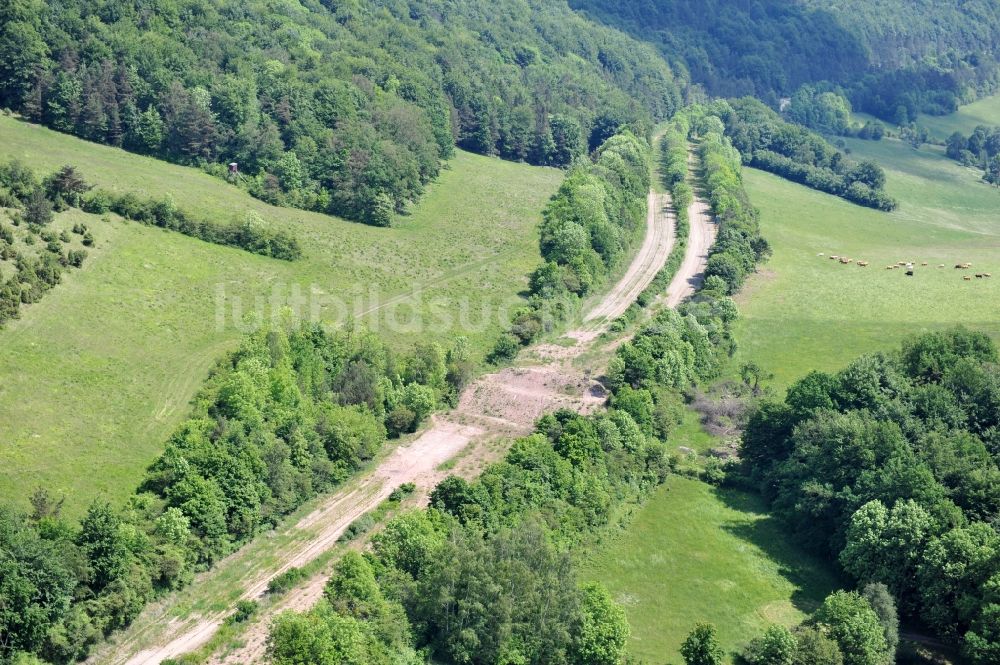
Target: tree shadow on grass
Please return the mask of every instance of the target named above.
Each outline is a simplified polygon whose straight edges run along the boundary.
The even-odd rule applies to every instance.
[[[736,489],[715,487],[713,491],[716,498],[729,508],[755,518],[748,523],[731,521],[721,525],[725,531],[757,548],[778,565],[779,573],[796,588],[790,599],[794,607],[800,611],[807,614],[815,610],[827,595],[843,585],[832,563],[810,553],[794,542],[794,534],[779,520],[768,512],[766,504],[762,497],[754,493]]]

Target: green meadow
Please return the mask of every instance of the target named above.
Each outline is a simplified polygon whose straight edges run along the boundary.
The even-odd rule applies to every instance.
[[[960,107],[956,113],[943,116],[935,116],[923,115],[918,119],[919,124],[927,127],[935,138],[944,139],[954,132],[959,131],[966,135],[970,135],[977,125],[995,126],[1000,125],[1000,95],[994,95]]]
[[[745,169],[746,186],[752,201],[760,209],[763,234],[772,244],[774,255],[747,283],[738,299],[742,319],[737,327],[738,352],[734,366],[752,359],[774,373],[776,387],[783,388],[812,369],[836,370],[861,353],[892,348],[909,334],[961,324],[980,329],[1000,340],[1000,328],[1000,191],[981,182],[977,174],[945,158],[938,147],[926,146],[918,151],[899,141],[868,142],[852,140],[847,142],[855,157],[874,157],[887,171],[887,191],[901,202],[896,212],[884,213],[860,207],[757,170]],[[902,269],[886,270],[886,266],[901,261],[916,261],[915,276],[907,277]],[[856,262],[846,266],[828,258],[830,254],[852,257]],[[994,277],[964,281],[963,276],[989,271]],[[972,270],[955,270],[955,263],[972,262]],[[871,262],[867,269],[856,266],[858,259]]]
[[[762,500],[752,494],[715,488],[702,482],[673,475],[639,510],[626,530],[592,554],[584,565],[584,576],[604,583],[615,599],[624,605],[631,629],[629,653],[647,664],[682,663],[678,649],[695,624],[707,621],[717,625],[719,641],[731,656],[772,622],[792,626],[805,618],[837,584],[824,565],[793,546],[775,518],[768,516]]]
[[[4,116],[0,118],[0,159],[16,157],[45,174],[64,164],[74,164],[88,181],[104,188],[160,197],[170,195],[180,208],[223,221],[235,220],[247,210],[256,210],[268,224],[294,232],[303,244],[304,258],[291,264],[121,220],[100,218],[71,210],[57,216],[57,227],[86,222],[97,241],[82,269],[67,271],[62,282],[0,331],[0,499],[22,501],[39,485],[66,496],[68,514],[78,515],[94,497],[127,497],[172,430],[187,413],[187,405],[215,362],[239,340],[243,326],[259,312],[266,318],[283,315],[288,305],[303,318],[340,323],[346,314],[383,335],[401,349],[429,336],[446,344],[457,335],[466,334],[475,353],[481,356],[504,327],[498,313],[519,301],[529,273],[538,262],[537,227],[543,205],[561,181],[560,170],[527,166],[458,152],[419,204],[392,229],[374,228],[319,214],[270,206],[205,173],[76,139]]]

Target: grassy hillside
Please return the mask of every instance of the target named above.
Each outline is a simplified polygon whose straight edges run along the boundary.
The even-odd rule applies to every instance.
[[[65,163],[74,164],[88,180],[108,189],[130,190],[154,196],[172,195],[180,208],[225,221],[253,208],[272,225],[291,230],[302,240],[305,257],[293,263],[277,261],[128,222],[106,221],[73,210],[57,216],[57,226],[85,218],[98,243],[82,269],[67,273],[63,282],[0,333],[0,442],[0,499],[22,500],[39,484],[66,495],[69,513],[76,515],[94,496],[126,497],[186,410],[189,401],[215,361],[241,334],[233,319],[233,298],[239,296],[246,312],[257,297],[265,305],[275,290],[283,296],[277,307],[265,306],[266,315],[279,311],[292,288],[340,298],[363,315],[356,317],[398,346],[411,346],[418,330],[442,341],[466,333],[478,357],[503,328],[495,313],[501,304],[515,302],[538,258],[537,227],[542,206],[561,181],[561,172],[459,153],[422,202],[393,229],[372,228],[313,213],[269,206],[200,172],[86,142],[0,116],[0,160],[16,156],[39,170],[50,171]],[[322,321],[339,320],[344,311],[333,305],[319,308]],[[226,318],[219,327],[217,299],[224,291]],[[479,325],[484,308],[495,316],[487,325]],[[441,324],[441,313],[450,315],[454,322]],[[308,299],[302,316],[311,314]],[[420,288],[417,298],[405,297]]]
[[[976,173],[944,158],[938,148],[926,147],[918,152],[898,141],[848,142],[856,157],[873,157],[887,169],[887,192],[901,202],[897,211],[887,214],[864,209],[758,171],[746,170],[747,190],[760,211],[763,233],[775,248],[773,258],[748,282],[739,299],[743,320],[737,325],[738,363],[751,358],[775,373],[778,386],[784,386],[812,369],[836,369],[863,352],[894,347],[906,334],[964,323],[1000,338],[1000,323],[995,304],[1000,301],[1000,225],[995,214],[1000,204],[1000,192],[980,182]],[[869,268],[846,265],[816,255],[822,252],[871,261]],[[917,261],[916,275],[908,279],[901,270],[887,271],[885,265],[908,260]],[[992,272],[993,278],[964,282],[962,276],[979,271]],[[954,270],[956,262],[973,262],[973,271]]]
[[[674,476],[641,509],[625,532],[591,559],[585,570],[586,577],[604,582],[616,600],[624,605],[632,631],[630,653],[650,663],[680,663],[679,647],[697,622],[710,621],[718,626],[720,643],[730,652],[738,649],[771,623],[795,624],[811,611],[836,584],[824,567],[792,546],[774,518],[768,517],[762,501],[754,496],[731,490],[719,490],[695,480]]]
[[[921,116],[918,122],[929,129],[933,137],[945,139],[954,132],[958,131],[965,135],[970,135],[977,125],[995,126],[1000,125],[1000,95],[994,95],[979,100],[973,103],[959,108],[957,112],[943,116]]]

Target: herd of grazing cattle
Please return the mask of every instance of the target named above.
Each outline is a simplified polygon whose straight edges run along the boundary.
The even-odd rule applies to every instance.
[[[910,261],[900,261],[895,264],[887,265],[885,270],[893,270],[904,268],[907,276],[913,276],[916,262]],[[854,259],[849,257],[831,254],[828,259],[837,261],[842,264],[854,264],[860,267],[868,267],[870,262],[862,260],[855,261]],[[955,269],[966,270],[971,269],[972,264],[970,262],[954,264]],[[974,277],[978,279],[990,278],[992,275],[988,272],[974,273]],[[973,277],[972,275],[963,275],[963,281],[971,281]],[[941,269],[946,268],[945,264],[939,264],[936,268]],[[924,261],[919,264],[924,267],[928,266],[928,262]],[[819,253],[817,256],[821,257],[826,256],[826,253]]]

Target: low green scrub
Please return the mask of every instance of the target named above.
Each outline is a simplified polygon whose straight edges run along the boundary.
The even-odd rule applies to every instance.
[[[398,508],[403,500],[415,492],[416,488],[415,483],[404,483],[392,491],[389,496],[374,509],[365,513],[360,517],[351,522],[338,539],[341,544],[353,541],[368,533],[379,524],[394,510]]]
[[[161,200],[143,199],[132,193],[118,194],[107,190],[97,189],[83,197],[80,207],[86,212],[97,214],[113,212],[126,219],[174,231],[215,244],[237,247],[250,252],[291,262],[303,254],[298,240],[284,230],[272,230],[256,212],[248,211],[235,223],[220,223],[204,218],[200,219],[178,208],[170,196]]]
[[[285,593],[293,588],[305,579],[307,575],[305,571],[301,568],[294,566],[275,576],[268,582],[267,593],[273,595],[280,595]]]
[[[225,621],[226,625],[233,625],[246,622],[256,614],[259,608],[259,604],[255,601],[251,600],[239,600],[232,614],[227,617]],[[268,591],[271,592],[271,585],[269,585]]]
[[[0,325],[19,317],[22,305],[36,303],[51,289],[60,282],[64,271],[69,268],[80,268],[88,255],[86,247],[93,247],[96,241],[88,228],[79,224],[72,226],[72,234],[65,227],[60,232],[53,224],[55,210],[67,208],[67,201],[77,202],[80,194],[91,188],[67,165],[41,182],[33,171],[17,160],[0,165],[0,207],[13,209],[12,225],[5,224],[0,216]],[[79,247],[74,248],[74,235],[80,235]],[[12,264],[13,270],[4,270],[3,263]]]

